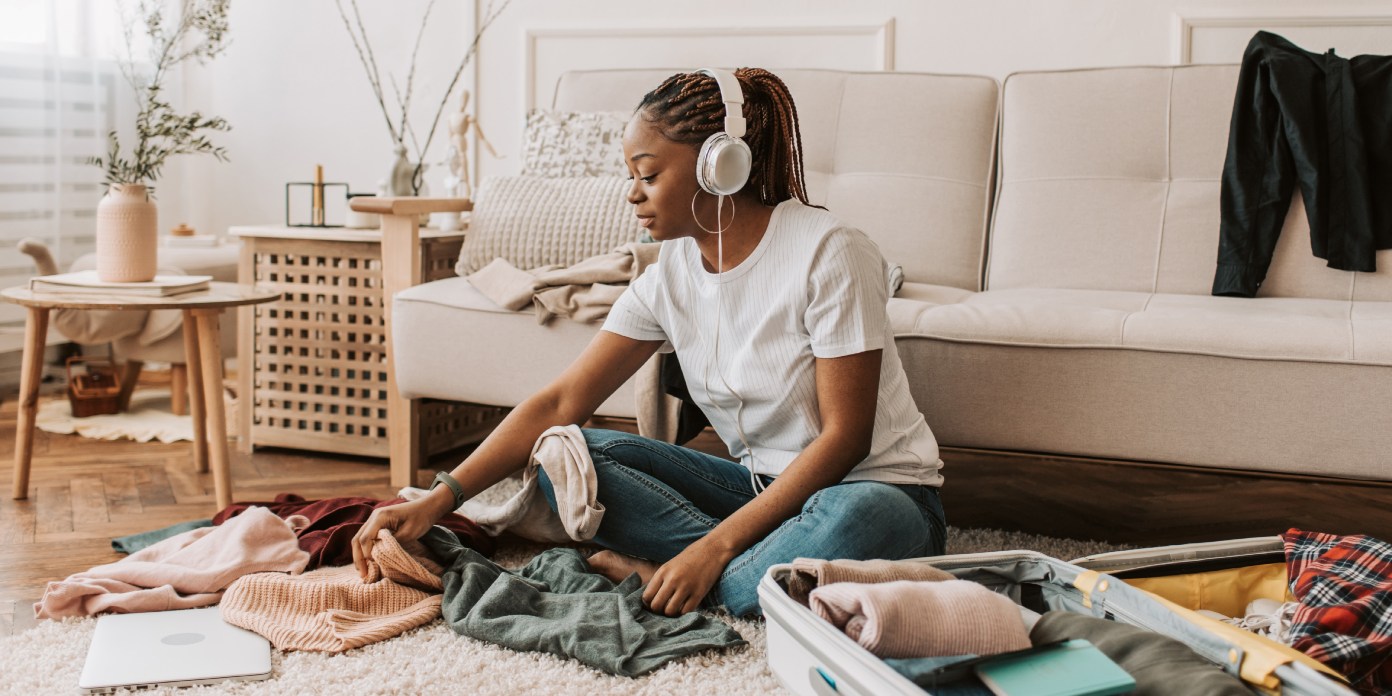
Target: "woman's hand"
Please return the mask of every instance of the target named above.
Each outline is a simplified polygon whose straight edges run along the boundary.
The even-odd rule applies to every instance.
[[[702,600],[715,585],[730,559],[727,554],[717,552],[698,540],[659,568],[653,576],[641,598],[651,611],[669,616],[678,616],[696,609]]]
[[[375,509],[354,537],[351,544],[354,564],[365,583],[368,577],[367,561],[372,558],[371,552],[380,530],[389,530],[397,540],[415,540],[424,535],[432,525],[452,509],[453,497],[449,489],[442,486],[437,488],[429,494],[417,500]]]

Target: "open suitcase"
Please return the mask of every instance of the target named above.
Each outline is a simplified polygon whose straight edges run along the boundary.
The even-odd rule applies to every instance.
[[[1284,600],[1286,591],[1283,545],[1279,536],[1154,548],[1102,554],[1067,563],[1029,550],[943,556],[916,560],[986,586],[1039,613],[1051,610],[1073,611],[1134,625],[1182,641],[1207,659],[1240,678],[1257,693],[1300,695],[1354,695],[1340,677],[1306,655],[1273,641],[1198,614],[1193,610],[1208,609],[1239,617],[1249,601],[1261,597]],[[757,590],[766,619],[767,650],[771,671],[789,691],[805,696],[906,694],[920,696],[926,692],[786,594],[789,565],[776,565],[763,577]]]

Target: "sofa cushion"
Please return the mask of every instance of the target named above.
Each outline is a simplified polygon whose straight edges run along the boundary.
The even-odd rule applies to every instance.
[[[929,337],[954,341],[1006,345],[1081,348],[1114,348],[1196,354],[1249,359],[1392,365],[1392,303],[1289,298],[1255,299],[1150,293],[1057,289],[992,290],[922,314],[914,330]]]
[[[810,201],[825,206],[873,238],[887,259],[903,265],[906,281],[978,290],[984,255],[984,238],[991,191],[998,99],[998,83],[988,77],[931,74],[778,69],[797,105]],[[567,72],[559,80],[553,107],[558,110],[583,111],[634,109],[644,95],[676,71],[641,69]]]
[[[986,286],[990,289],[1041,288],[1102,289],[1209,296],[1216,268],[1220,214],[1220,182],[1238,72],[1236,65],[1115,68],[1013,74],[1006,79],[1003,90],[998,194],[992,224]],[[1310,252],[1309,227],[1297,194],[1260,296],[1392,301],[1392,250],[1378,254],[1379,274],[1358,274],[1332,270]]]
[[[524,135],[521,173],[525,175],[552,177],[595,176],[627,176],[627,169],[623,159],[621,139],[630,111],[572,112],[535,109],[528,113]]]
[[[969,291],[953,287],[920,283],[905,282],[896,294],[888,299],[887,312],[891,326],[896,335],[915,332],[921,315],[941,305],[957,303],[975,294]]]
[[[514,406],[544,387],[579,355],[598,331],[599,325],[557,320],[541,327],[532,311],[512,312],[499,307],[461,277],[456,277],[423,284],[398,293],[393,299],[392,334],[398,390],[407,398],[435,398],[499,406]],[[631,378],[602,404],[596,415],[635,417],[633,382]]]
[[[456,269],[459,276],[467,275],[502,257],[523,270],[550,264],[572,265],[589,257],[609,252],[626,243],[638,240],[643,231],[625,196],[630,184],[622,177],[568,177],[498,176],[485,179],[478,191],[469,227]]]

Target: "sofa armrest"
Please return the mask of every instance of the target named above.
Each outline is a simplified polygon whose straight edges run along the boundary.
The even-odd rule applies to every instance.
[[[464,198],[377,197],[367,196],[358,196],[350,200],[351,209],[358,212],[374,213],[384,215],[417,215],[438,212],[464,212],[472,210],[472,201]]]
[[[417,486],[416,474],[424,459],[424,447],[420,431],[419,408],[409,400],[401,397],[397,384],[395,365],[395,350],[392,339],[392,314],[393,296],[422,282],[420,231],[420,216],[435,212],[462,212],[472,210],[472,201],[461,198],[372,197],[355,197],[349,201],[353,211],[381,214],[381,229],[382,295],[386,351],[388,431],[390,443],[390,476],[392,487]]]

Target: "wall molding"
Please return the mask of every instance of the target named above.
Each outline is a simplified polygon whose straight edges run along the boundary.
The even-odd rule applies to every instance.
[[[1175,64],[1188,64],[1193,63],[1194,33],[1206,29],[1225,29],[1246,27],[1275,29],[1288,28],[1352,28],[1385,27],[1392,31],[1392,15],[1336,14],[1311,15],[1302,13],[1275,13],[1255,14],[1240,10],[1225,12],[1219,8],[1176,12],[1173,16],[1171,38],[1171,61]]]
[[[525,82],[523,93],[522,113],[526,113],[540,102],[549,104],[549,99],[539,99],[538,89],[551,88],[538,85],[540,54],[548,41],[593,41],[610,48],[624,41],[664,38],[676,42],[698,42],[704,39],[716,40],[737,39],[767,39],[771,41],[803,41],[821,39],[862,38],[872,55],[873,70],[894,70],[894,18],[879,23],[864,24],[773,25],[746,27],[712,26],[701,27],[677,26],[554,28],[540,27],[524,27],[522,45]],[[673,67],[669,65],[646,65],[626,61],[610,67]]]

